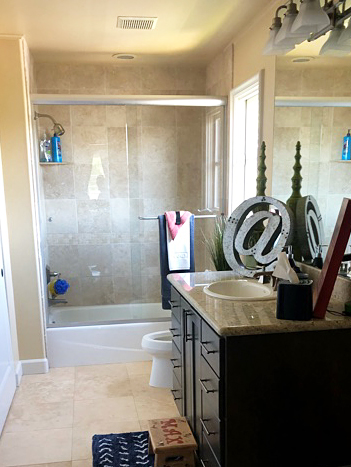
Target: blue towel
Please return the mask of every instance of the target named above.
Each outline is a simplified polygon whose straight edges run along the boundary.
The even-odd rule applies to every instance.
[[[167,242],[167,235],[166,228],[167,228],[165,215],[158,216],[159,224],[159,235],[160,257],[161,290],[162,300],[162,309],[170,309],[171,307],[169,302],[171,298],[171,285],[167,278],[167,274],[174,273],[195,272],[194,242],[194,214],[189,218],[190,226],[190,269],[186,270],[170,271],[168,263]]]

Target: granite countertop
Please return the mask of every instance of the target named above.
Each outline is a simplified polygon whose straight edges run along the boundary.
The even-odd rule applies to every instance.
[[[208,271],[197,273],[169,274],[168,279],[175,288],[213,329],[221,336],[266,334],[273,333],[312,331],[334,329],[351,328],[351,317],[327,313],[325,320],[315,319],[307,321],[276,320],[276,301],[237,302],[213,298],[203,292],[204,286],[216,281],[238,278],[233,272],[220,272]],[[343,307],[342,302],[334,302],[333,309],[341,311]]]

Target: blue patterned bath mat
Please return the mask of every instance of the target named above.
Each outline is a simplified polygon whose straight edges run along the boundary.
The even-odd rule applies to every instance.
[[[93,453],[93,467],[154,467],[154,455],[148,455],[148,439],[149,435],[147,431],[142,432],[136,432],[117,434],[95,435],[93,437],[92,449]]]

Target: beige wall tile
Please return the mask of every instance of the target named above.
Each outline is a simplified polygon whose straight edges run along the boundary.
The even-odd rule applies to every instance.
[[[106,121],[107,127],[120,127],[125,128],[127,121],[127,110],[126,106],[106,106]]]
[[[109,162],[110,164],[119,165],[121,162],[126,163],[127,161],[127,149],[126,132],[125,128],[108,128],[108,150]]]
[[[79,277],[79,266],[78,245],[50,245],[49,247],[50,269],[57,272],[61,273],[63,277]]]
[[[143,93],[152,93],[153,90],[174,90],[178,89],[176,81],[176,72],[175,67],[148,66],[141,69],[141,79],[142,89]]]
[[[72,125],[76,127],[79,126],[106,126],[106,106],[98,105],[71,105],[71,117]]]
[[[330,174],[329,189],[329,193],[334,194],[342,194],[347,197],[351,195],[351,186],[350,182],[351,178],[351,164],[335,162],[331,164]]]
[[[74,168],[74,179],[75,199],[88,199],[92,200],[97,199],[108,199],[110,195],[109,178],[109,171],[107,161],[103,161],[99,158],[93,158],[93,162],[90,164],[76,164]]]
[[[299,107],[277,107],[275,110],[275,127],[281,128],[288,127],[299,127],[301,124],[301,113],[302,109]]]
[[[147,198],[171,198],[172,196],[176,196],[177,190],[177,163],[165,163],[149,162],[143,166],[143,195]]]
[[[23,432],[20,437],[17,433],[4,433],[0,441],[0,466],[5,467],[16,466],[28,464],[41,464],[65,461],[71,461],[72,451],[72,428],[65,428],[61,429],[55,429]]]
[[[78,233],[107,233],[111,232],[110,203],[106,200],[91,200],[87,201],[79,200],[77,202],[78,228]]]
[[[111,276],[113,273],[113,268],[112,247],[109,243],[105,245],[78,245],[79,265],[79,277],[92,277]]]
[[[142,127],[141,143],[143,160],[144,166],[150,163],[157,163],[159,164],[172,163],[176,162],[177,141],[175,128],[149,127],[146,128]]]
[[[129,241],[130,237],[130,227],[129,204],[129,200],[126,198],[116,198],[110,200],[112,231],[114,235],[114,242],[122,242]]]
[[[115,303],[122,304],[129,303],[133,303],[135,296],[137,292],[133,286],[133,280],[132,276],[113,276],[114,286],[114,291]],[[140,299],[141,297],[141,290],[140,292]]]
[[[84,277],[86,278],[81,278],[82,304],[86,306],[114,304],[114,294],[113,281],[112,277],[89,277],[91,278]]]
[[[113,275],[118,276],[131,276],[131,244],[129,243],[123,244],[125,243],[120,243],[111,245],[112,249]]]
[[[47,90],[47,92],[54,89],[63,90],[68,94],[70,87],[69,78],[70,66],[65,64],[51,63],[37,63],[35,66],[35,73],[38,92],[41,92],[38,90]]]
[[[74,198],[74,191],[73,168],[72,166],[60,166],[57,165],[53,166],[42,166],[45,198],[48,199],[70,199]]]
[[[174,127],[176,122],[176,108],[171,106],[142,106],[141,109],[141,125],[144,127],[156,126],[157,127]],[[149,129],[145,129],[146,131]]]
[[[128,166],[126,162],[122,162],[117,165],[114,163],[110,165],[109,174],[109,187],[110,189],[109,194],[111,198],[129,198],[129,175]]]
[[[70,66],[70,72],[69,77],[71,94],[105,94],[106,92],[105,70],[103,66],[99,65],[77,64]]]
[[[142,86],[141,69],[139,68],[111,65],[106,67],[106,94],[123,94],[127,93],[134,94],[141,94]]]
[[[160,303],[161,299],[160,273],[152,275],[151,274],[147,275],[142,275],[142,297],[144,301],[152,303]]]
[[[47,230],[48,234],[57,234],[78,233],[77,215],[76,208],[76,203],[74,199],[66,200],[68,199],[50,199],[45,201],[45,208],[47,224]]]

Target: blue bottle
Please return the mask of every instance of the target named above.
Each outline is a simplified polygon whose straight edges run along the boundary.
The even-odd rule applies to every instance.
[[[343,142],[342,156],[342,160],[351,160],[351,135],[350,131],[351,131],[349,128],[347,135],[344,137]]]
[[[60,137],[58,137],[56,133],[55,133],[53,137],[51,139],[52,152],[52,156],[53,162],[55,162],[62,163],[62,157],[61,146]]]

